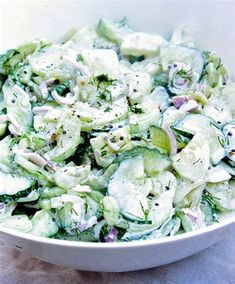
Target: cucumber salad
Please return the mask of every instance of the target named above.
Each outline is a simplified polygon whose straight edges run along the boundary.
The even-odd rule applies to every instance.
[[[221,59],[215,52],[203,51],[198,49],[186,26],[175,30],[171,38],[167,39],[158,34],[149,34],[133,30],[124,19],[120,21],[101,19],[96,27],[71,29],[59,44],[44,40],[36,40],[7,51],[0,56],[0,226],[40,236],[68,240],[96,242],[123,242],[141,240],[151,240],[195,230],[219,222],[222,215],[235,209],[235,88]]]

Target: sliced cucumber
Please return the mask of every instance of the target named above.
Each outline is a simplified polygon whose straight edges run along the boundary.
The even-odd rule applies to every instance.
[[[221,164],[221,165],[233,178],[235,175],[235,167],[232,166],[227,163],[222,161]]]
[[[34,40],[34,41],[20,45],[17,49],[13,49],[9,50],[5,53],[0,56],[0,74],[8,75],[16,65],[24,60],[29,54],[34,54],[32,53],[36,52],[45,46],[50,44],[49,42],[43,41]]]
[[[66,193],[66,189],[59,187],[53,187],[49,188],[43,188],[43,189],[40,193],[40,197],[44,199],[56,197]]]
[[[64,45],[67,48],[71,48],[79,51],[84,48],[93,48],[94,43],[98,36],[94,28],[82,27],[84,28],[79,28],[76,32]]]
[[[110,178],[116,170],[118,166],[117,164],[111,164],[106,170],[103,174],[99,175],[96,175],[91,172],[89,176],[88,177],[88,182],[92,188],[97,189],[102,189],[107,188],[108,182]]]
[[[176,121],[184,117],[186,113],[185,112],[175,108],[174,106],[169,106],[162,114],[161,121],[160,125],[166,124],[170,126],[175,124]]]
[[[153,111],[148,111],[142,114],[137,115],[135,114],[131,114],[129,118],[130,128],[131,135],[132,134],[137,134],[142,133],[147,131],[151,125],[155,125],[159,121],[160,115],[160,113],[157,108]]]
[[[51,151],[47,152],[48,157],[53,161],[59,162],[63,161],[72,155],[73,155],[76,150],[76,149],[80,142],[80,134],[81,124],[80,120],[77,116],[73,115],[74,116],[68,117],[66,118],[60,127],[62,127],[65,132],[65,134],[61,134],[58,139],[56,145]]]
[[[155,174],[166,169],[170,166],[171,162],[171,159],[166,155],[162,153],[161,153],[156,149],[151,149],[144,147],[138,146],[119,155],[114,162],[118,162],[119,163],[124,160],[127,159],[141,155],[143,156],[144,160],[144,164],[146,173],[150,176]]]
[[[24,133],[29,131],[31,126],[32,126],[33,120],[33,115],[32,113],[30,101],[29,94],[20,87],[12,82],[8,79],[3,86],[2,90],[3,92],[4,98],[4,102],[6,106],[7,114],[8,118],[10,122],[9,128],[12,133],[20,135],[24,134]]]
[[[77,67],[71,62],[79,63],[76,61],[78,53],[71,49],[66,49],[65,47],[58,45],[52,45],[52,46],[42,49],[38,52],[33,54],[28,57],[28,61],[34,73],[44,80],[50,79],[52,78],[56,78],[63,81],[73,79],[71,78],[76,78],[77,74]]]
[[[231,108],[233,104],[233,102],[232,101],[227,99],[227,98],[224,94],[219,88],[215,88],[210,91],[210,96],[208,100],[208,103],[204,106],[203,111],[205,115],[210,117],[221,124],[224,124],[232,120],[232,115]]]
[[[119,201],[120,209],[124,211],[125,215],[131,216],[132,220],[147,222],[151,221],[151,215],[149,215],[150,210],[147,198],[147,196],[153,188],[153,184],[150,177],[156,176],[161,171],[170,166],[170,159],[166,155],[162,154],[156,149],[150,149],[142,147],[137,147],[133,149],[125,152],[115,160],[120,163],[118,168],[110,179],[108,186],[108,194],[112,196]]]
[[[119,21],[112,21],[102,18],[99,22],[98,27],[98,31],[104,36],[110,40],[116,43],[120,44],[126,34],[132,33],[134,31],[127,25],[125,17],[123,20]]]
[[[158,57],[150,58],[152,57],[145,59],[142,61],[138,62],[138,61],[131,65],[131,69],[136,72],[145,72],[152,76],[158,75],[161,71],[161,66],[159,58]]]
[[[151,182],[154,184],[152,189],[151,192],[154,196],[150,211],[152,216],[153,223],[159,225],[160,225],[167,220],[166,219],[170,216],[173,209],[173,200],[176,188],[177,182],[176,178],[175,177],[171,172],[167,171],[163,171],[151,179]]]
[[[132,104],[141,102],[143,100],[149,95],[150,95],[152,87],[152,81],[150,76],[148,73],[140,72],[126,72],[125,76],[125,80],[128,85],[129,85],[129,99]]]
[[[112,131],[106,134],[107,133],[102,133],[96,137],[91,139],[90,142],[92,147],[95,154],[95,158],[98,165],[105,167],[109,166],[115,158],[117,153],[117,152],[121,152],[124,150],[122,150],[125,146],[127,144],[131,141],[130,138],[130,131],[129,127],[123,127]]]
[[[218,183],[212,184],[214,183],[208,183],[206,187],[206,190],[211,194],[213,201],[218,209],[223,212],[225,212],[231,210],[235,210],[235,185],[234,180],[229,181],[231,182],[224,182]]]
[[[32,229],[32,224],[27,215],[13,215],[15,216],[10,216],[5,218],[1,221],[0,222],[0,226],[12,229],[23,232],[30,232]]]
[[[166,104],[167,96],[164,91],[160,86],[157,90],[146,96],[145,96],[140,104],[134,104],[130,106],[131,113],[130,113],[129,117],[129,121],[131,132],[131,134],[135,134],[142,133],[147,131],[151,125],[157,125],[159,124],[160,116],[160,108],[164,109]]]
[[[181,176],[191,180],[196,181],[200,179],[205,177],[209,166],[209,153],[210,153],[208,141],[202,134],[198,132],[184,149],[173,157],[173,164],[172,164],[174,168]]]
[[[104,217],[106,220],[108,224],[113,225],[117,224],[119,217],[119,204],[117,200],[111,196],[105,196],[102,201],[104,209]]]
[[[101,129],[109,124],[118,122],[128,117],[128,105],[126,99],[127,98],[121,98],[113,102],[113,103],[111,110],[106,112],[106,110],[104,109],[99,109],[91,107],[87,108],[87,109],[90,113],[92,117],[90,121],[84,122],[82,124],[82,131],[86,131],[90,132],[93,129]]]
[[[204,63],[203,58],[201,52],[196,49],[182,46],[174,45],[166,45],[161,47],[160,51],[160,55],[162,64],[163,71],[167,71],[168,69],[169,64],[171,64],[175,62],[183,63],[189,66],[190,67],[200,76],[202,72]]]
[[[195,182],[192,182],[191,180],[180,177],[180,179],[178,176],[177,180],[177,184],[176,191],[174,197],[174,203],[176,207],[186,207],[190,206],[190,204],[193,206],[198,206],[198,203],[200,203],[202,192],[204,190],[205,186],[205,181],[202,179]]]
[[[54,235],[58,232],[59,229],[56,223],[53,219],[52,214],[47,211],[43,209],[43,210],[36,212],[31,221],[32,223],[32,228],[31,233],[35,235],[46,237],[50,237]]]
[[[215,167],[209,168],[208,173],[205,179],[207,181],[205,182],[214,183],[223,182],[228,180],[232,177],[231,176],[228,172],[223,166],[219,164]]]
[[[162,36],[158,35],[154,35],[138,32],[134,32],[132,33],[126,34],[123,38],[121,45],[121,52],[123,55],[142,56],[142,55],[147,56],[156,56],[159,52],[160,45],[161,47],[165,41],[165,40]]]
[[[60,187],[67,190],[72,188],[79,184],[83,183],[87,180],[90,170],[90,166],[88,165],[77,166],[67,165],[67,166],[60,168],[59,169],[55,171],[55,183]]]
[[[107,74],[113,78],[117,78],[116,77],[119,73],[119,66],[118,57],[115,51],[110,49],[82,49],[80,53],[83,59],[83,63],[87,66],[91,74],[95,76],[101,75],[103,74]]]
[[[18,192],[22,192],[30,188],[32,184],[33,180],[27,177],[22,176],[15,174],[6,174],[2,172],[0,172],[0,196],[5,195],[14,195],[18,193]]]
[[[225,143],[225,139],[223,134],[219,128],[216,122],[209,118],[200,114],[189,114],[184,117],[176,122],[173,126],[174,131],[181,131],[186,132],[193,135],[200,132],[203,133],[203,134],[205,138],[208,142],[210,147],[210,159],[213,165],[215,165],[219,163],[221,159],[223,159],[225,155],[225,151],[224,147]]]
[[[149,192],[149,190],[145,185],[146,181],[145,177],[146,177],[144,170],[144,161],[142,156],[140,155],[127,159],[121,162],[118,168],[114,174],[110,179],[108,186],[108,194],[118,200],[120,207],[120,209],[125,211],[128,215],[132,215],[134,220],[145,220],[145,216],[144,212],[148,212],[149,208],[146,196]]]

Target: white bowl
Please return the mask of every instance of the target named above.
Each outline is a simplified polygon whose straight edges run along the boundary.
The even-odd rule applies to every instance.
[[[191,24],[197,41],[203,49],[216,50],[230,70],[234,79],[235,76],[235,1],[194,1],[44,1],[5,1],[0,4],[1,25],[0,32],[0,47],[1,51],[15,46],[27,40],[42,36],[50,36],[57,40],[71,26],[80,26],[96,24],[99,18],[103,16],[113,19],[118,19],[126,16],[133,27],[141,31],[157,32],[168,38],[173,29],[182,24]],[[220,223],[198,230],[181,235],[157,240],[110,244],[100,243],[86,243],[49,239],[18,232],[10,229],[1,228],[0,237],[8,244],[24,250],[36,257],[52,263],[84,270],[117,272],[149,268],[169,263],[191,255],[211,245],[221,239],[235,223],[235,213],[231,213]]]
[[[150,268],[173,262],[191,255],[202,250],[220,240],[227,234],[234,224],[234,216],[220,223],[195,231],[176,236],[155,240],[147,241],[139,241],[123,243],[79,243],[75,241],[54,240],[17,232],[13,230],[5,228],[1,229],[0,235],[5,243],[24,250],[30,254],[38,258],[54,264],[60,265],[83,270],[111,272],[119,272],[136,270]]]

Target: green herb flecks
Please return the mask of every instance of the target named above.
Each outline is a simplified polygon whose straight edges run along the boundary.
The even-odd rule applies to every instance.
[[[190,71],[182,70],[184,69],[180,70],[177,72],[177,76],[178,75],[184,79],[191,81],[192,81],[191,69]]]
[[[136,104],[132,105],[129,106],[129,111],[134,113],[137,114],[143,114],[144,112],[144,110]]]
[[[67,81],[65,82],[64,82],[60,84],[50,87],[48,91],[49,91],[49,93],[50,95],[52,91],[54,90],[59,94],[57,95],[63,96],[67,94],[69,92],[70,92],[69,86],[70,88],[70,83],[71,82]]]
[[[154,82],[157,86],[161,86],[165,88],[169,87],[168,86],[168,82],[162,80],[156,79],[155,78]]]
[[[141,209],[143,212],[144,216],[144,220],[147,221],[148,221],[148,216],[150,211],[148,210],[150,209],[145,209],[142,203],[140,202]]]
[[[220,145],[222,145],[220,146],[224,148],[225,147],[225,143],[224,139],[219,136],[217,138]]]
[[[79,62],[80,62],[84,63],[84,59],[82,55],[80,54],[78,54],[76,59],[78,63]]]
[[[94,76],[90,81],[91,85],[95,85],[99,94],[98,98],[105,101],[110,102],[112,102],[112,96],[111,91],[107,88],[110,86],[114,86],[118,80],[110,78],[107,74],[100,74],[102,75]]]
[[[223,64],[221,58],[218,59],[218,64],[215,69],[217,70],[223,66]]]

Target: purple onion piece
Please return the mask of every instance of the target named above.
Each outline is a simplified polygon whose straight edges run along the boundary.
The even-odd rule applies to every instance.
[[[172,98],[172,102],[177,109],[179,109],[181,106],[189,101],[189,98],[186,96],[176,96]]]
[[[109,232],[104,238],[107,243],[110,243],[115,242],[118,234],[119,233],[117,229],[113,227]]]
[[[192,222],[198,221],[196,220],[199,219],[195,216],[188,213],[186,215],[189,217]]]
[[[183,210],[183,211],[188,218],[193,222],[196,222],[198,219],[198,214],[187,208],[186,208],[184,209]]]
[[[177,152],[177,142],[175,136],[170,127],[166,124],[165,123],[162,127],[162,130],[163,128],[168,136],[170,143],[170,156],[172,156],[176,154]]]

